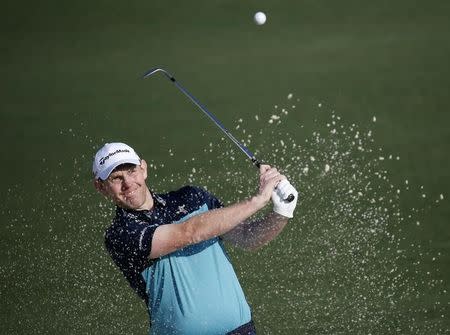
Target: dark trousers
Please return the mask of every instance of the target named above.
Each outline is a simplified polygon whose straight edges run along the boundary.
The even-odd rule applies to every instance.
[[[250,322],[243,325],[230,332],[229,332],[225,335],[256,335],[256,330],[253,321],[250,321]]]

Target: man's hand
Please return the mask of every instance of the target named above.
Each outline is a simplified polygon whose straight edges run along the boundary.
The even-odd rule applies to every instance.
[[[273,204],[274,204],[273,211],[279,214],[288,218],[292,218],[297,203],[298,197],[298,193],[296,189],[291,185],[287,179],[283,179],[277,186],[275,190],[273,191],[271,196]],[[290,202],[285,201],[289,194],[293,194],[295,198]]]
[[[295,206],[297,201],[298,193],[286,179],[286,177],[279,173],[276,168],[273,168],[268,165],[261,165],[260,170],[260,185],[258,194],[252,198],[263,208],[272,198],[274,205],[274,211],[269,213],[263,217],[251,220],[247,219],[222,236],[227,241],[231,243],[235,246],[247,250],[255,250],[265,245],[274,239],[281,232],[288,222],[288,218],[292,217]],[[287,203],[283,199],[287,198],[291,193],[296,197],[291,203]]]
[[[272,167],[268,165],[261,165],[260,168],[259,189],[258,198],[266,204],[270,201],[272,193],[277,185],[286,178],[285,176],[280,174],[277,169]]]

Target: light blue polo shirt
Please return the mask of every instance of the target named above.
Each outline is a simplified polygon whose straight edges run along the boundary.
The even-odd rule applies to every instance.
[[[158,203],[151,212],[134,212],[126,211],[118,212],[117,224],[107,244],[109,251],[137,293],[146,300],[151,321],[150,335],[223,335],[251,321],[251,311],[232,265],[220,238],[216,238],[186,247],[156,260],[148,262],[153,234],[157,227],[162,224],[183,222],[190,217],[221,206],[218,200],[203,189],[188,186],[174,192],[157,196]]]

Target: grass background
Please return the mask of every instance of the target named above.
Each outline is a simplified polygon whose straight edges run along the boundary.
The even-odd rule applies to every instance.
[[[111,214],[110,206],[95,195],[90,178],[91,157],[102,142],[116,140],[128,142],[158,167],[149,183],[161,191],[179,186],[171,175],[180,175],[180,182],[191,173],[193,156],[211,179],[208,186],[227,202],[236,198],[224,177],[224,162],[202,151],[210,142],[220,142],[221,135],[167,80],[152,78],[144,82],[138,77],[153,65],[165,67],[228,126],[243,118],[263,157],[270,157],[270,144],[279,138],[258,138],[259,123],[253,122],[255,113],[266,118],[273,113],[273,106],[284,103],[288,92],[301,97],[302,109],[290,113],[291,122],[282,123],[281,131],[297,136],[292,141],[298,143],[317,128],[312,113],[320,102],[350,122],[366,127],[376,115],[376,146],[402,158],[387,167],[392,183],[402,184],[406,178],[417,192],[404,199],[403,208],[423,207],[420,185],[435,199],[449,190],[449,148],[450,26],[448,19],[450,6],[447,1],[279,1],[202,1],[177,3],[169,1],[81,1],[66,3],[48,0],[39,2],[24,1],[3,3],[0,22],[2,43],[0,56],[1,86],[0,111],[3,202],[0,231],[1,333],[8,334],[38,333],[47,334],[146,334],[146,311],[105,255],[102,235]],[[285,246],[301,241],[301,235],[289,231],[267,249],[255,255],[231,251],[243,285],[254,308],[257,325],[263,334],[369,333],[362,325],[338,309],[341,318],[308,318],[304,312],[295,320],[293,310],[305,310],[301,299],[288,291],[311,288],[317,278],[297,278],[302,284],[293,282],[289,269],[301,265],[286,261],[299,259],[283,252]],[[389,333],[448,333],[450,207],[446,198],[423,214],[421,227],[401,230],[403,244],[423,246],[423,253],[412,250],[409,261],[420,261],[420,273],[431,270],[440,288],[426,292],[418,302],[431,312],[415,313],[406,308],[400,312],[416,329],[392,324]],[[267,12],[268,20],[264,26],[256,26],[251,18],[258,9]],[[247,163],[235,162],[245,176],[254,176]],[[381,330],[374,326],[372,333],[387,333],[386,327]],[[285,284],[277,288],[267,284],[276,282]],[[317,298],[315,307],[326,306]],[[212,160],[212,164],[202,164],[202,159]],[[426,255],[439,255],[436,261]]]

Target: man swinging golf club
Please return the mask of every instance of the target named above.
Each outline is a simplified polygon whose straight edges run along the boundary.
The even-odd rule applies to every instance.
[[[115,263],[121,270],[131,286],[146,303],[150,317],[150,334],[167,335],[177,334],[192,335],[256,334],[250,309],[236,275],[224,248],[223,241],[247,250],[254,250],[268,243],[279,234],[293,215],[298,196],[297,191],[277,169],[266,165],[260,165],[259,189],[255,194],[243,201],[224,207],[216,197],[200,187],[188,186],[163,194],[154,194],[147,185],[147,165],[130,146],[123,143],[107,143],[96,153],[93,164],[94,182],[96,189],[115,203],[117,207],[115,217],[105,236],[106,247]],[[274,210],[261,219],[251,219],[252,215],[264,208],[272,200]]]

